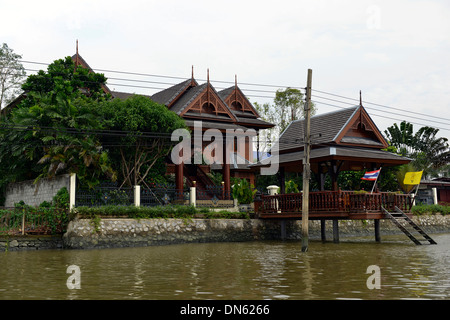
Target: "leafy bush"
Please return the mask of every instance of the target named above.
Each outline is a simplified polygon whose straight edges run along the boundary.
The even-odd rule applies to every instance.
[[[429,214],[433,215],[438,214],[445,215],[450,214],[450,206],[436,205],[430,205],[418,204],[420,205],[413,206],[411,210],[414,215],[425,215]]]
[[[37,207],[26,205],[22,200],[18,203],[16,203],[14,209],[10,209],[0,210],[0,233],[14,234],[22,228],[23,221],[25,221],[24,231],[28,233],[52,234],[52,235],[64,233],[70,220],[69,212],[63,208],[56,207],[50,202],[44,201]]]
[[[299,193],[298,185],[296,184],[294,180],[288,180],[285,185],[287,194],[292,193]]]
[[[251,186],[247,180],[248,179],[236,179],[233,186],[232,190],[232,194],[235,200],[236,198],[239,204],[249,204],[253,202],[254,196],[255,195],[257,191],[252,184]]]
[[[108,205],[110,206],[88,207],[77,207],[75,210],[81,218],[108,217],[145,219],[160,218],[194,218],[197,216],[207,218],[248,218],[248,213],[240,213],[229,212],[225,210],[218,212],[211,211],[207,208],[198,208],[191,206],[173,205],[149,207],[121,206],[118,206]]]

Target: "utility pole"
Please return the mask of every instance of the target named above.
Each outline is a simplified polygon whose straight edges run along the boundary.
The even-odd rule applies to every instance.
[[[303,182],[302,205],[302,252],[306,252],[308,250],[309,236],[309,185],[311,173],[310,172],[310,156],[311,136],[310,125],[311,107],[310,109],[311,101],[312,70],[308,69],[307,83],[306,92],[306,102],[304,106],[305,115],[304,128],[304,148],[303,171]]]

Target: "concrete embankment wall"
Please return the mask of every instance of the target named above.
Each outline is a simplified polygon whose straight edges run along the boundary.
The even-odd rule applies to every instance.
[[[75,249],[146,246],[182,243],[205,242],[232,242],[260,240],[274,240],[281,239],[281,221],[277,220],[239,219],[194,219],[190,220],[176,219],[103,219],[95,224],[91,220],[81,219],[72,222],[63,238],[65,248],[71,248]],[[350,236],[370,236],[374,235],[373,221],[349,220],[340,220],[339,225],[339,230],[341,237]],[[450,216],[441,216],[429,216],[415,217],[414,221],[429,233],[435,233],[450,232]],[[285,238],[289,240],[301,240],[301,221],[290,220],[286,222]],[[390,220],[382,220],[380,226],[380,235],[397,234],[402,233]],[[320,221],[310,221],[309,232],[311,240],[321,240]],[[327,220],[326,225],[327,239],[332,239],[332,222]]]
[[[276,240],[281,239],[281,221],[277,220],[239,219],[105,219],[95,222],[89,219],[80,219],[71,222],[63,237],[38,236],[10,237],[0,237],[0,251],[6,251],[52,249],[85,249],[147,246],[183,243],[208,242],[236,242],[260,240]],[[374,228],[373,221],[349,220],[339,220],[339,231],[341,238],[353,236],[374,236]],[[412,219],[428,233],[450,233],[450,216],[437,216],[426,216],[416,217]],[[301,221],[286,221],[286,240],[301,240]],[[392,234],[403,234],[390,220],[381,220],[380,227],[381,236]],[[310,221],[309,232],[311,240],[321,240],[320,221]],[[326,221],[326,228],[327,240],[332,241],[333,237],[332,221]]]

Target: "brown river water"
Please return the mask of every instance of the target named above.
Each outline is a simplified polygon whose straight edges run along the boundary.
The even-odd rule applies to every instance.
[[[437,245],[416,246],[404,235],[383,236],[381,243],[376,243],[372,238],[341,238],[341,243],[311,241],[308,253],[301,252],[301,241],[260,241],[237,243],[198,243],[148,247],[89,250],[67,250],[15,251],[0,253],[0,300],[21,300],[44,299],[67,300],[73,299],[90,300],[106,299],[169,300],[223,300],[324,300],[347,299],[380,300],[417,299],[450,300],[450,234],[434,234]],[[378,287],[369,288],[368,280],[373,275],[377,275]],[[378,273],[367,272],[370,265],[378,267]],[[68,266],[75,266],[79,269],[74,272]],[[370,283],[376,283],[373,277]]]

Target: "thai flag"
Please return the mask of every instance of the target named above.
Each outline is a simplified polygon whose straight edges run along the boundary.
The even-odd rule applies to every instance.
[[[364,173],[366,174],[360,179],[365,180],[372,181],[376,181],[378,177],[381,170],[380,168],[379,170],[377,170]]]

